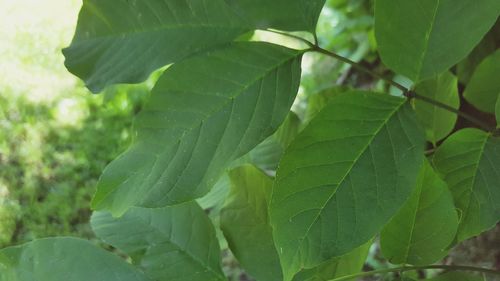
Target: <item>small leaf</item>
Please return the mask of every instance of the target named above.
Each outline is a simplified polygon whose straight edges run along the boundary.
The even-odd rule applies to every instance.
[[[450,136],[437,150],[433,160],[437,170],[443,177],[448,184],[453,195],[456,207],[461,210],[461,219],[457,235],[458,242],[462,241],[476,235],[493,227],[500,218],[500,139],[477,129],[468,128],[459,131]]]
[[[142,0],[138,1],[118,0],[84,0],[79,16],[78,24],[71,46],[63,51],[66,58],[66,65],[70,72],[84,80],[88,88],[94,92],[98,92],[108,85],[119,83],[134,83],[144,81],[151,72],[170,63],[179,61],[190,55],[217,45],[229,42],[251,29],[246,23],[242,22],[223,0],[200,0],[178,1]]]
[[[205,281],[226,280],[222,271],[220,261],[220,250],[213,226],[203,210],[194,201],[170,207],[152,209],[138,208],[133,208],[120,218],[113,218],[109,212],[95,212],[91,220],[92,227],[97,236],[107,243],[123,251],[133,257],[134,263],[141,267],[148,276],[157,281]]]
[[[376,0],[375,5],[375,24],[376,38],[380,54],[384,63],[393,70],[408,77],[416,82],[435,76],[445,71],[466,57],[495,23],[500,12],[500,0],[428,0],[410,1],[388,0]]]
[[[424,161],[414,192],[410,198],[396,215],[382,231],[380,241],[383,254],[392,264],[405,264],[422,265],[431,264],[443,258],[448,253],[447,249],[452,243],[455,237],[458,226],[458,216],[454,205],[453,198],[445,182],[441,180],[427,161]]]
[[[312,269],[304,269],[297,274],[293,279],[293,281],[321,281],[333,279],[361,272],[363,266],[366,260],[371,245],[373,241],[370,240],[369,242],[358,248],[340,257],[332,259]]]
[[[314,267],[334,257],[342,256],[370,240],[389,220],[411,195],[423,159],[424,139],[411,106],[405,99],[382,94],[353,91],[341,94],[332,100],[310,123],[290,145],[280,163],[273,192],[270,210],[274,237],[280,257],[286,281],[290,280],[300,269]]]
[[[453,131],[457,119],[457,115],[454,113],[440,108],[436,106],[420,100],[415,100],[415,110],[418,117],[426,132],[427,140],[435,144]],[[430,98],[434,100],[445,104],[458,110],[460,105],[460,100],[458,92],[457,78],[449,72],[446,72],[433,79],[427,80],[420,83],[415,86],[415,90],[419,95]]]
[[[306,31],[315,32],[317,22],[321,11],[325,3],[325,0],[275,0],[271,1],[265,0],[225,0],[233,9],[239,15],[244,19],[249,22],[250,25],[260,29],[272,28],[289,31]]]
[[[268,206],[273,180],[252,165],[246,165],[230,171],[231,185],[231,192],[221,212],[221,227],[231,250],[234,254],[244,269],[253,277],[260,281],[282,281],[282,276],[278,255],[275,248],[272,235],[272,229],[269,222],[268,211]]]
[[[141,272],[114,254],[105,251],[84,240],[72,238],[51,238],[36,240],[19,246],[11,247],[0,250],[0,281],[75,281],[103,280],[110,281],[152,281]]]
[[[473,275],[465,272],[457,271],[450,271],[434,277],[432,278],[424,279],[427,281],[483,281],[486,279],[479,275]]]
[[[495,113],[495,107],[498,96],[500,93],[500,84],[499,80],[500,68],[500,49],[483,60],[474,73],[464,93],[464,98],[478,109],[479,109],[485,112]]]
[[[98,184],[97,192],[92,203],[94,208],[110,210],[114,215],[120,215],[131,206],[148,207],[160,207],[177,204],[198,198],[208,193],[228,165],[234,160],[244,155],[277,130],[287,115],[297,93],[300,80],[300,68],[301,52],[266,43],[242,42],[176,64],[165,71],[153,90],[151,98],[135,122],[135,140],[132,146],[106,168]]]

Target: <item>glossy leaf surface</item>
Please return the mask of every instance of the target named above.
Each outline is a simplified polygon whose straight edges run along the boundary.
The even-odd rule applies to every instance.
[[[374,93],[353,91],[341,94],[335,98],[318,114],[290,145],[281,161],[273,191],[270,211],[274,237],[285,275],[285,280],[290,280],[299,269],[314,267],[334,257],[342,256],[370,240],[389,220],[409,197],[412,192],[423,159],[424,137],[417,123],[415,114],[405,99]]]
[[[447,249],[452,243],[455,237],[458,226],[458,216],[454,205],[453,198],[445,182],[441,180],[427,161],[424,161],[415,189],[411,197],[403,206],[396,216],[392,218],[389,224],[385,226],[381,234],[380,241],[383,254],[392,264],[406,264],[421,265],[432,264],[440,260],[448,253]]]
[[[466,57],[495,23],[500,12],[500,1],[494,0],[427,0],[411,1],[389,0],[377,0],[375,7],[375,22],[376,38],[380,54],[384,63],[393,70],[408,77],[417,82],[437,75],[445,71]]]
[[[154,88],[150,100],[135,122],[135,140],[133,145],[105,169],[93,201],[93,208],[110,210],[115,214],[121,214],[132,206],[159,207],[181,203],[204,196],[211,189],[229,163],[247,153],[266,138],[274,133],[286,117],[297,93],[300,77],[301,52],[266,43],[237,43],[216,51],[178,63],[166,70]]]
[[[0,250],[0,281],[7,281],[82,281],[95,280],[118,281],[152,281],[141,272],[125,261],[117,256],[98,247],[85,240],[70,238],[51,238],[36,240],[19,246],[11,247]]]
[[[203,210],[195,202],[191,202],[170,207],[150,209],[140,208],[133,208],[120,218],[114,218],[107,212],[95,212],[91,221],[92,227],[98,237],[107,243],[123,251],[132,257],[135,264],[142,268],[147,275],[158,281],[213,281],[226,280],[222,271],[220,261],[220,250],[213,226]]]
[[[461,210],[461,218],[457,236],[458,242],[462,241],[489,229],[495,225],[500,219],[500,139],[480,130],[471,128],[458,131],[448,138],[437,150],[433,160],[438,171],[448,184],[453,195],[456,207]]]

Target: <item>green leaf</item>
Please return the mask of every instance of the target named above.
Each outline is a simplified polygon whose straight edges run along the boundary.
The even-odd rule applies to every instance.
[[[464,93],[464,98],[475,107],[483,111],[491,113],[495,113],[495,107],[498,96],[500,93],[500,84],[498,80],[500,72],[500,49],[483,60],[474,73]]]
[[[412,195],[397,214],[384,228],[381,234],[380,241],[383,255],[393,264],[405,264],[422,265],[431,264],[443,258],[448,253],[447,249],[452,243],[455,237],[458,226],[458,216],[454,205],[453,198],[445,182],[441,180],[427,161],[425,161],[417,181],[416,187]]]
[[[133,0],[84,0],[80,13],[75,35],[70,47],[63,51],[66,58],[66,65],[70,72],[84,80],[88,88],[94,92],[99,92],[107,85],[119,83],[134,83],[144,81],[151,72],[170,63],[177,62],[197,52],[231,41],[251,28],[239,18],[227,5],[223,0],[191,0],[187,1]]]
[[[365,262],[371,245],[373,241],[370,240],[369,242],[343,256],[329,260],[314,268],[310,269],[305,269],[299,272],[293,279],[293,281],[323,281],[342,277],[360,272]]]
[[[478,275],[473,275],[465,272],[457,271],[450,271],[434,277],[432,278],[425,279],[425,280],[430,281],[483,281],[486,279],[482,276]]]
[[[420,100],[415,100],[415,110],[418,118],[426,132],[427,140],[435,144],[453,131],[457,120],[457,115],[454,113],[440,108],[436,106]],[[419,95],[427,97],[447,105],[458,110],[460,105],[460,100],[458,90],[457,78],[449,72],[445,72],[433,79],[424,81],[415,86],[415,90]]]
[[[91,220],[92,227],[97,236],[107,243],[123,251],[133,257],[134,263],[141,267],[148,276],[155,280],[162,281],[203,281],[226,280],[222,271],[220,261],[220,250],[213,226],[203,210],[194,201],[170,207],[152,209],[138,208],[133,208],[120,218],[113,218],[109,212],[95,212]]]
[[[239,16],[248,21],[250,25],[260,29],[272,28],[290,31],[309,31],[314,33],[320,13],[325,3],[325,0],[275,0],[271,1],[265,0],[225,0]]]
[[[93,200],[93,208],[106,209],[118,216],[132,206],[149,207],[161,207],[185,202],[205,195],[220,177],[229,163],[245,154],[277,130],[287,115],[297,93],[300,80],[300,68],[301,52],[266,43],[241,42],[213,52],[178,63],[166,70],[154,88],[151,98],[135,122],[135,140],[132,146],[106,168],[99,182],[97,192]]]
[[[117,256],[103,250],[95,246],[88,241],[72,238],[51,238],[36,240],[23,245],[7,248],[0,250],[0,281],[75,281],[103,280],[110,281],[151,281],[144,274]]]
[[[272,235],[272,229],[269,222],[268,211],[268,205],[273,181],[254,166],[246,165],[230,171],[231,187],[231,192],[221,212],[221,227],[231,250],[242,266],[251,276],[260,281],[282,281],[282,276],[278,255],[275,248]]]
[[[468,128],[459,131],[450,136],[437,150],[433,159],[437,170],[443,177],[448,184],[454,197],[456,207],[461,210],[461,219],[457,235],[458,243],[493,227],[500,218],[500,191],[499,187],[500,179],[500,139],[477,129]]]
[[[393,70],[408,77],[417,82],[437,75],[445,71],[466,57],[495,23],[500,12],[500,1],[496,0],[428,0],[410,1],[388,0],[377,0],[375,7],[375,25],[376,37],[380,54],[384,63]]]
[[[288,146],[298,133],[301,122],[298,116],[291,111],[284,123],[280,127],[274,134],[256,147],[249,153],[249,161],[253,164],[262,169],[268,171],[275,171],[282,156],[287,146]]]
[[[333,99],[299,135],[289,147],[280,163],[273,192],[270,210],[274,237],[280,257],[286,281],[291,280],[294,274],[303,268],[310,268],[334,257],[342,256],[370,240],[389,220],[411,195],[423,159],[424,139],[410,105],[405,99],[382,94],[352,91],[342,94]]]

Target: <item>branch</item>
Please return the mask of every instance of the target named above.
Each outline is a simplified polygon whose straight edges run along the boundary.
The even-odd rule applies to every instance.
[[[429,265],[427,266],[405,266],[393,268],[376,270],[372,271],[364,272],[359,273],[345,276],[329,280],[330,281],[342,281],[381,274],[396,272],[400,272],[420,270],[427,269],[442,269],[454,271],[471,271],[494,275],[500,275],[500,271],[485,268],[468,266],[441,265]]]

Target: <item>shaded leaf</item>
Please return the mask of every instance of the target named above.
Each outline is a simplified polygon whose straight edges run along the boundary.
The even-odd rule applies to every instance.
[[[314,267],[331,258],[341,256],[366,243],[384,226],[409,197],[413,189],[423,159],[424,139],[410,105],[405,99],[382,94],[352,91],[342,94],[333,99],[299,135],[289,147],[280,163],[273,192],[270,210],[274,236],[286,280],[290,280],[299,269]]]
[[[0,281],[69,281],[84,281],[95,280],[118,281],[151,281],[144,274],[114,254],[105,251],[84,240],[72,238],[50,238],[37,240],[19,246],[11,247],[0,250]]]
[[[397,214],[384,228],[381,234],[380,241],[383,254],[392,264],[405,264],[422,265],[431,264],[443,258],[448,252],[447,248],[451,245],[455,237],[458,226],[458,216],[454,205],[453,198],[445,182],[441,180],[427,161],[425,161],[417,181],[416,187],[412,195]]]
[[[459,131],[450,136],[437,150],[433,160],[437,170],[443,177],[448,184],[453,195],[456,207],[461,210],[461,219],[457,235],[458,242],[479,234],[493,227],[500,218],[500,139],[477,129],[468,128]]]
[[[272,229],[269,222],[268,211],[268,204],[273,183],[272,179],[253,166],[246,165],[230,171],[231,185],[231,192],[221,212],[221,227],[231,250],[242,266],[250,275],[260,281],[281,281],[282,277],[278,254],[274,245],[272,234]]]
[[[217,45],[229,42],[250,29],[227,5],[223,0],[191,0],[187,1],[161,0],[84,0],[79,16],[78,24],[71,46],[65,49],[66,65],[70,72],[84,80],[88,88],[94,92],[99,92],[107,85],[119,83],[134,83],[144,81],[151,72],[165,65],[181,60],[190,55]]]
[[[450,271],[434,277],[432,278],[425,279],[425,280],[430,281],[483,281],[486,279],[479,275],[473,275],[469,273],[460,271]]]
[[[226,280],[222,271],[220,261],[220,250],[213,226],[203,210],[194,201],[170,207],[150,209],[142,208],[132,208],[120,218],[113,218],[109,212],[95,212],[92,217],[91,222],[92,227],[97,236],[107,243],[123,251],[133,257],[134,263],[141,267],[148,276],[157,281],[201,281]]]
[[[435,144],[453,131],[457,120],[457,114],[428,103],[417,99],[415,102],[415,110],[418,117],[426,132],[427,140]],[[449,72],[445,72],[442,74],[437,76],[436,78],[424,81],[415,86],[415,90],[419,95],[427,97],[447,105],[458,110],[460,105],[460,100],[458,92],[457,78]]]
[[[321,11],[325,3],[325,0],[275,0],[271,1],[265,0],[225,0],[233,9],[240,16],[247,21],[250,25],[260,29],[272,28],[290,31],[306,31],[315,32],[317,22]]]
[[[496,113],[497,127],[500,127],[500,94],[498,98],[497,97],[496,109]]]
[[[316,267],[311,269],[304,269],[297,274],[293,279],[293,281],[323,281],[342,277],[360,272],[366,260],[372,241],[369,241],[368,243],[340,257],[331,259]]]
[[[155,207],[177,204],[201,197],[211,189],[229,163],[247,153],[266,138],[274,133],[286,117],[297,93],[300,77],[301,52],[266,43],[241,42],[213,52],[178,63],[166,70],[154,88],[151,98],[135,122],[135,139],[132,146],[106,168],[101,178],[92,204],[95,209],[106,209],[118,216],[132,206]]]
[[[466,100],[477,108],[485,112],[495,113],[495,107],[498,96],[500,93],[500,84],[499,80],[500,74],[500,49],[483,60],[474,73],[464,93],[464,97]]]
[[[384,63],[393,70],[408,77],[417,82],[437,75],[445,71],[466,57],[495,23],[500,12],[500,1],[494,0],[430,0],[410,1],[388,0],[377,0],[375,7],[375,25],[376,37],[380,54]]]

